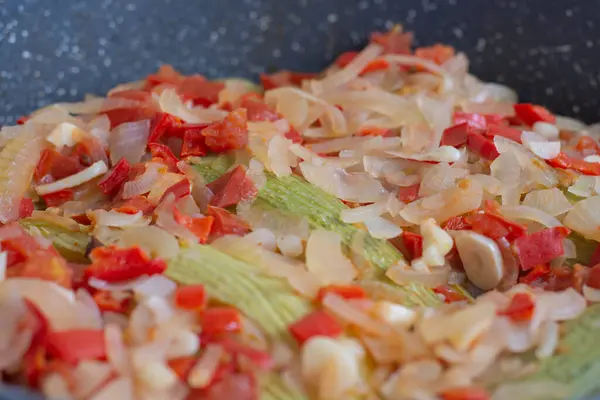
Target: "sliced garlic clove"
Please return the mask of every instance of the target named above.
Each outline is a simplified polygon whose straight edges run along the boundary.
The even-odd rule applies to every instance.
[[[503,261],[500,250],[495,241],[483,235],[470,231],[463,231],[455,236],[455,241],[458,252],[463,264],[468,279],[476,286],[483,290],[491,290],[498,286],[503,276]]]

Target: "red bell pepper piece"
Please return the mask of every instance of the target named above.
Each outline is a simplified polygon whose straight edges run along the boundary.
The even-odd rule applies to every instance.
[[[468,133],[472,133],[483,134],[487,130],[488,124],[486,117],[483,114],[462,112],[456,111],[453,116],[453,121],[455,125],[459,125],[467,122],[469,129]]]
[[[49,183],[55,180],[61,179],[74,174],[80,171],[84,168],[80,163],[78,159],[74,157],[67,157],[54,150],[48,149],[44,149],[41,153],[40,158],[34,172],[34,180],[38,183]]]
[[[30,198],[23,198],[20,203],[19,210],[19,218],[26,218],[31,216],[34,210],[34,204],[32,199]]]
[[[174,195],[175,199],[180,199],[187,196],[191,193],[191,185],[190,181],[186,178],[182,179],[165,190],[159,201],[159,205],[170,193]]]
[[[523,283],[532,286],[546,282],[549,278],[551,274],[550,268],[548,264],[541,264],[533,267],[526,275],[519,278],[519,283]]]
[[[270,370],[274,365],[273,359],[269,353],[265,351],[262,351],[238,342],[229,337],[224,338],[216,341],[225,351],[227,353],[235,357],[242,356],[248,360],[257,367],[263,370]]]
[[[205,138],[205,142],[209,150],[218,153],[242,148],[247,145],[248,141],[247,120],[247,114],[246,109],[241,108],[233,111],[221,121],[212,124],[202,130],[202,134]]]
[[[212,206],[224,208],[234,205],[245,199],[250,199],[256,196],[258,192],[250,177],[247,176],[245,168],[239,165],[216,180],[206,185],[214,194],[210,202]]]
[[[110,282],[118,282],[133,279],[145,275],[162,274],[166,269],[166,263],[160,259],[152,260],[138,247],[123,249],[111,245],[106,247],[99,247],[92,250],[90,256],[92,263],[85,271],[86,277],[93,277]]]
[[[349,64],[359,53],[358,51],[349,51],[343,53],[339,55],[335,61],[335,63],[338,67],[343,68]]]
[[[258,385],[257,380],[254,374],[250,372],[237,372],[230,367],[224,374],[220,371],[222,368],[217,369],[213,380],[206,388],[192,389],[189,394],[186,400],[219,400],[223,399],[248,400],[259,400],[260,396],[260,389]],[[225,369],[227,366],[220,365]]]
[[[600,155],[600,146],[596,140],[589,136],[581,136],[578,141],[575,147],[577,151],[584,153],[584,152],[588,155],[593,154]]]
[[[198,357],[194,356],[185,356],[183,357],[173,358],[168,360],[167,364],[172,371],[180,378],[182,382],[186,382],[189,374],[191,370],[198,361]]]
[[[180,154],[182,158],[190,156],[204,156],[207,154],[208,150],[204,136],[202,134],[202,130],[209,125],[199,124],[197,125],[191,125],[184,128],[183,133],[183,140],[182,149]]]
[[[494,160],[500,155],[495,146],[493,141],[479,134],[467,134],[467,146],[469,150],[483,158],[489,160]]]
[[[209,205],[206,213],[214,218],[213,226],[211,232],[211,238],[217,238],[229,234],[233,234],[242,236],[249,232],[250,228],[248,224],[237,216],[224,209],[218,207],[214,207]]]
[[[219,92],[224,88],[224,84],[221,82],[210,81],[198,74],[190,76],[183,76],[181,80],[178,82],[177,91],[185,100],[191,100],[194,105],[199,105],[207,107],[218,102]]]
[[[514,109],[517,117],[525,124],[531,126],[537,122],[545,122],[554,124],[556,120],[555,116],[548,110],[542,106],[525,103],[514,104]]]
[[[432,61],[440,66],[453,57],[455,53],[455,49],[450,46],[439,44],[434,44],[436,45],[425,47],[420,47],[415,50],[415,54],[417,57]]]
[[[124,202],[113,209],[116,211],[128,214],[135,214],[141,211],[144,215],[148,215],[153,211],[155,207],[146,197],[142,196],[136,196]]]
[[[146,77],[146,85],[144,90],[150,90],[159,85],[164,84],[176,85],[182,79],[182,75],[178,72],[170,65],[161,65],[158,70],[155,74],[151,74]]]
[[[56,207],[68,201],[73,200],[74,194],[72,190],[68,189],[64,189],[59,191],[42,195],[41,196],[45,203],[47,207]]]
[[[130,302],[128,298],[122,299],[118,299],[114,298],[110,291],[101,291],[101,290],[94,293],[93,298],[94,301],[98,307],[102,312],[107,312],[125,313],[127,310]]]
[[[464,122],[459,124],[454,125],[444,130],[440,144],[446,146],[459,147],[467,143],[467,134],[476,132],[468,122]]]
[[[594,266],[600,264],[600,243],[596,248],[591,256],[589,264],[590,266]]]
[[[28,315],[32,318],[26,323],[31,324],[33,334],[29,348],[23,357],[23,372],[27,383],[33,387],[37,387],[40,379],[46,367],[46,339],[50,329],[50,325],[46,317],[33,302],[25,298],[24,301],[29,311]]]
[[[596,289],[600,289],[600,264],[598,264],[590,268],[586,283],[589,286]]]
[[[29,117],[27,116],[20,116],[16,121],[17,125],[22,125],[26,123],[29,119]]]
[[[89,135],[78,142],[75,146],[73,150],[72,156],[76,158],[82,166],[87,167],[98,161],[103,161],[107,166],[109,163],[107,154],[102,143],[98,139],[93,136]]]
[[[304,344],[306,341],[315,336],[339,337],[343,333],[344,329],[337,319],[327,312],[323,310],[316,310],[290,325],[288,328],[292,335],[300,345]]]
[[[303,80],[312,79],[318,74],[310,73],[302,73],[283,70],[272,74],[260,74],[260,80],[261,84],[265,90],[268,90],[284,86],[300,86]]]
[[[423,252],[423,238],[421,235],[408,231],[403,231],[401,236],[403,245],[408,253],[409,259],[413,260],[422,256]]]
[[[521,266],[522,270],[528,270],[536,265],[545,264],[558,257],[564,254],[563,239],[569,235],[570,231],[564,227],[555,227],[553,228],[547,228],[529,235],[522,236],[516,239],[514,243]]]
[[[501,238],[505,238],[509,241],[511,241],[526,234],[526,227],[525,227],[495,214],[481,213],[476,213],[466,217],[466,222],[471,225],[472,229],[477,232],[492,239],[496,240]]]
[[[76,364],[81,361],[92,359],[104,359],[106,356],[106,350],[103,330],[87,329],[75,329],[57,332],[50,332],[47,336],[47,340],[46,344],[48,353],[62,361],[72,364]]]
[[[499,312],[497,314],[506,316],[515,322],[520,322],[527,321],[531,320],[535,308],[535,304],[531,297],[528,293],[516,293],[512,298],[510,303],[506,310]]]
[[[591,162],[587,162],[581,159],[576,159],[572,158],[562,151],[557,157],[549,160],[546,160],[548,164],[556,168],[567,169],[572,169],[580,172],[585,175],[600,176],[600,163]]]
[[[201,316],[202,332],[207,335],[216,335],[231,332],[238,332],[241,328],[241,319],[239,311],[232,307],[221,306],[223,307],[212,307],[204,310]]]
[[[416,200],[418,197],[418,193],[420,188],[420,184],[418,183],[413,185],[405,187],[400,187],[398,190],[397,198],[401,201],[405,203],[409,203]]]
[[[488,126],[485,135],[493,138],[495,136],[501,136],[519,143],[521,142],[522,131],[512,127],[493,124]]]
[[[208,216],[200,218],[195,218],[191,216],[181,213],[174,205],[174,218],[177,223],[186,227],[199,239],[199,243],[203,244],[207,242],[213,226],[215,220],[212,216]]]
[[[281,114],[271,108],[260,99],[249,98],[247,97],[241,100],[241,106],[247,110],[247,115],[248,121],[256,122],[259,121],[276,121],[282,118]]]
[[[440,294],[444,296],[444,303],[450,303],[462,301],[466,301],[467,299],[463,294],[445,285],[441,285],[443,286],[438,286],[432,289],[435,293]]]
[[[7,276],[12,277],[35,278],[52,282],[69,289],[72,289],[72,281],[73,271],[68,266],[64,259],[55,254],[55,249],[45,251],[38,250],[26,257],[26,260],[17,266],[14,266],[7,271]]]
[[[149,143],[148,147],[153,157],[162,160],[168,166],[170,171],[179,172],[179,169],[177,165],[179,161],[168,146],[160,143]]]
[[[126,159],[122,158],[114,167],[111,171],[104,176],[98,183],[98,185],[103,193],[108,195],[113,194],[119,191],[121,187],[125,182],[128,178],[131,170],[131,165]]]
[[[160,112],[157,112],[152,119],[150,127],[150,132],[148,138],[148,144],[152,143],[156,143],[160,142],[161,138],[172,128],[177,121],[176,118],[166,113]]]
[[[413,36],[411,32],[402,32],[402,30],[398,28],[394,28],[385,33],[379,32],[372,32],[370,39],[370,43],[374,43],[383,46],[384,50],[384,54],[410,54],[412,44]]]
[[[466,217],[464,216],[456,216],[449,219],[442,224],[442,228],[446,230],[468,230],[472,229],[472,227],[467,221]]]
[[[207,297],[204,286],[200,284],[195,285],[191,285],[181,286],[176,289],[174,296],[174,301],[176,306],[182,309],[187,310],[200,310],[205,306]]]
[[[290,128],[284,135],[285,138],[291,140],[293,143],[300,144],[303,142],[303,138],[301,133],[295,128],[291,125]]]
[[[490,396],[486,390],[482,388],[474,387],[462,387],[458,388],[447,389],[440,393],[441,400],[489,400]]]
[[[359,73],[362,75],[373,72],[381,71],[385,71],[389,68],[389,64],[388,61],[382,58],[376,58],[367,64],[367,66]]]
[[[355,285],[328,285],[330,286],[321,287],[318,292],[316,299],[317,302],[322,302],[325,296],[330,293],[335,294],[345,299],[363,299],[367,297],[367,294],[363,288],[359,286]]]

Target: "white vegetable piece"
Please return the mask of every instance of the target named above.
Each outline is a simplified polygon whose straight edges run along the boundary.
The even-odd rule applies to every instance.
[[[557,139],[559,138],[559,130],[556,125],[545,122],[539,121],[534,123],[532,127],[533,131],[550,140]]]
[[[67,122],[63,122],[55,127],[51,133],[47,136],[47,141],[53,144],[57,148],[65,146],[67,147],[71,147],[78,143],[82,136],[84,132],[79,128],[73,124]]]
[[[468,279],[476,286],[484,290],[490,290],[495,288],[500,282],[503,276],[503,260],[498,246],[492,239],[477,233],[470,231],[461,231],[455,237],[455,241],[458,252],[463,264]]]
[[[423,261],[430,267],[437,267],[442,266],[446,263],[444,257],[452,249],[453,243],[452,237],[438,225],[433,218],[429,218],[422,222],[420,226],[421,234],[423,237]]]
[[[108,171],[108,168],[104,161],[98,161],[87,168],[77,173],[67,177],[48,184],[41,185],[36,187],[36,191],[39,195],[43,195],[60,191],[61,190],[72,188],[80,185],[86,182],[104,174]]]
[[[392,326],[401,327],[409,327],[414,323],[417,317],[417,312],[414,310],[399,304],[398,304],[383,300],[377,302],[374,307],[373,310],[376,316]]]

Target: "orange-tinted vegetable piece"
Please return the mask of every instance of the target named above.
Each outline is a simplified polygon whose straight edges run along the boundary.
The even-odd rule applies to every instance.
[[[188,376],[193,366],[197,363],[198,359],[197,357],[192,357],[188,356],[186,357],[180,357],[171,359],[167,361],[169,367],[183,382],[187,381]]]
[[[41,312],[37,306],[28,299],[25,298],[24,301],[28,309],[30,318],[27,323],[31,325],[33,334],[29,348],[23,358],[23,372],[27,383],[33,387],[37,387],[46,365],[46,349],[45,351],[46,338],[50,329],[49,323],[45,315]]]
[[[214,216],[208,216],[200,218],[197,218],[181,213],[175,205],[173,209],[174,214],[174,218],[177,223],[186,227],[196,236],[201,244],[206,243],[211,233],[214,222]]]
[[[182,309],[189,310],[200,310],[205,306],[206,302],[206,293],[205,289],[203,285],[198,284],[194,285],[181,286],[176,289],[174,297],[174,301],[176,306]]]
[[[555,227],[545,229],[534,233],[517,238],[514,243],[521,266],[521,270],[528,270],[539,264],[545,264],[564,254],[563,241],[565,237],[569,235],[570,230],[564,227]]]
[[[550,268],[548,264],[541,264],[535,266],[525,275],[519,278],[519,282],[530,285],[535,285],[545,283],[549,278],[551,274]]]
[[[241,317],[239,311],[232,307],[221,306],[223,307],[212,307],[207,309],[202,313],[201,320],[202,332],[207,335],[216,335],[231,332],[238,332],[241,328]]]
[[[35,278],[53,282],[68,289],[72,288],[72,277],[73,273],[63,258],[51,251],[37,250],[26,257],[26,260],[19,265],[9,269],[6,276],[12,277],[17,276],[27,278]]]
[[[588,280],[587,278],[586,284],[591,287],[596,289],[600,289],[600,265],[594,265],[589,271]]]
[[[535,308],[535,304],[530,294],[526,293],[516,293],[512,298],[510,303],[506,310],[499,312],[500,315],[504,315],[516,322],[520,322],[527,321],[531,320]]]
[[[177,164],[179,161],[170,148],[166,145],[159,143],[149,143],[148,148],[152,154],[153,158],[157,158],[161,160],[168,166],[170,171],[175,172],[179,171]]]
[[[242,355],[257,367],[263,370],[267,370],[273,367],[274,363],[273,359],[267,351],[263,351],[238,342],[228,336],[216,342],[229,354],[235,357]]]
[[[276,111],[271,108],[265,103],[262,100],[253,98],[244,98],[241,102],[241,106],[247,110],[247,115],[248,121],[256,122],[257,121],[275,121],[281,119],[283,116]]]
[[[98,183],[98,185],[103,193],[108,195],[113,194],[119,191],[122,186],[128,178],[131,170],[131,165],[126,159],[122,158],[113,168],[110,172],[105,175]]]
[[[408,231],[403,231],[401,236],[403,245],[408,253],[409,259],[413,260],[422,256],[423,252],[423,238],[421,235]]]
[[[437,64],[441,65],[453,57],[455,53],[455,51],[453,47],[440,44],[434,44],[436,45],[425,47],[417,48],[415,51],[415,56],[432,61]]]
[[[46,347],[49,354],[62,361],[72,364],[76,364],[81,361],[92,359],[104,359],[106,356],[106,350],[103,330],[85,329],[76,329],[57,332],[51,332],[47,335],[46,342]]]
[[[409,32],[403,33],[399,27],[390,30],[384,33],[380,32],[373,32],[370,38],[370,42],[383,46],[384,50],[384,54],[410,54],[413,38],[413,34]]]
[[[465,218],[466,222],[471,226],[471,229],[483,235],[495,240],[502,238],[506,238],[509,242],[526,234],[526,227],[497,215],[489,213],[476,213],[470,215]]]
[[[472,387],[460,387],[462,388],[447,389],[443,391],[440,395],[442,400],[489,400],[490,396],[486,390],[482,388]]]
[[[499,155],[499,153],[494,145],[493,141],[480,134],[467,134],[467,146],[469,150],[483,158],[489,160],[495,160]]]
[[[54,150],[48,149],[44,149],[41,153],[40,158],[34,172],[34,180],[38,183],[49,183],[55,180],[61,179],[74,174],[82,170],[83,168],[78,159],[74,157],[68,157]]]
[[[456,216],[449,219],[442,224],[443,229],[450,230],[468,230],[472,229],[471,225],[467,222],[466,216]]]
[[[343,332],[343,328],[342,326],[335,317],[323,310],[316,310],[287,327],[292,335],[300,345],[304,344],[306,341],[315,336],[339,337]]]
[[[128,90],[110,94],[109,97],[118,97],[138,101],[139,105],[132,107],[115,109],[105,112],[111,123],[111,130],[122,123],[138,121],[146,119],[151,119],[158,110],[155,107],[152,102],[151,93],[149,92],[138,90]]]
[[[155,207],[146,197],[142,196],[136,196],[124,202],[118,206],[114,208],[114,210],[120,212],[128,214],[135,214],[141,211],[145,216],[153,211]]]
[[[184,126],[182,135],[183,141],[181,153],[182,158],[190,156],[203,156],[207,154],[208,150],[204,136],[202,134],[202,130],[209,125],[200,124],[194,125]]]
[[[442,138],[440,144],[446,146],[459,147],[467,143],[467,137],[468,133],[473,133],[474,131],[471,125],[467,122],[463,122],[452,126],[448,128],[443,131]]]
[[[19,210],[19,218],[26,218],[31,216],[34,210],[34,204],[32,199],[30,198],[23,198],[20,203]]]
[[[254,198],[258,192],[250,177],[247,176],[245,167],[239,165],[232,170],[226,173],[216,180],[206,185],[214,194],[210,202],[212,206],[224,208],[237,204],[243,200]]]
[[[260,81],[265,90],[268,90],[284,86],[300,86],[303,80],[311,79],[315,78],[317,74],[313,73],[305,73],[284,70],[271,74],[260,74]]]
[[[191,185],[190,181],[186,178],[182,179],[165,190],[159,201],[159,205],[170,193],[174,195],[175,199],[180,199],[190,194],[191,192]]]
[[[208,215],[214,217],[213,227],[211,233],[211,238],[217,238],[228,234],[243,235],[249,232],[250,228],[247,223],[237,216],[224,209],[218,207],[214,207],[209,205],[207,211]]]
[[[92,296],[95,302],[98,307],[102,312],[109,311],[119,313],[124,313],[127,309],[129,305],[129,299],[125,299],[119,300],[114,298],[110,291],[99,290]]]
[[[198,105],[206,107],[218,102],[219,92],[224,88],[224,84],[221,82],[210,81],[200,75],[196,74],[191,76],[182,76],[177,86],[177,91],[184,100],[191,100],[194,105]]]
[[[438,286],[432,289],[435,293],[443,295],[445,303],[450,303],[462,301],[466,301],[467,299],[463,294],[447,286],[443,285],[442,286]]]
[[[154,115],[152,119],[150,127],[150,132],[148,138],[148,143],[152,143],[159,142],[165,134],[171,130],[178,121],[178,119],[166,113],[159,112]]]
[[[330,286],[321,287],[318,292],[316,299],[317,302],[321,302],[327,294],[335,294],[345,299],[362,299],[367,297],[367,294],[363,288],[359,286],[355,285],[328,285]]]
[[[486,130],[485,135],[493,138],[495,136],[501,136],[519,143],[521,142],[522,131],[518,130],[518,129],[506,126],[494,124],[490,124]]]
[[[92,263],[85,271],[85,277],[93,277],[110,282],[118,282],[133,279],[145,275],[161,274],[166,268],[166,263],[160,259],[152,260],[138,247],[123,249],[111,245],[106,247],[99,247],[92,250],[90,256]]]
[[[525,124],[531,126],[536,122],[540,122],[555,123],[556,119],[554,115],[548,110],[542,106],[525,103],[514,104],[514,109],[517,117]]]
[[[585,175],[600,176],[600,163],[591,162],[587,162],[581,159],[572,158],[562,151],[558,156],[550,160],[546,160],[548,164],[556,168],[567,169],[572,169],[580,172]]]
[[[202,130],[202,134],[205,138],[205,143],[210,150],[218,153],[238,149],[245,147],[248,142],[247,117],[246,109],[241,108],[233,111],[226,116],[223,120],[212,124]]]
[[[577,151],[582,152],[586,152],[586,155],[595,154],[600,156],[600,146],[596,140],[589,136],[581,136],[578,141],[575,147]]]
[[[454,124],[461,124],[466,123],[469,128],[469,133],[477,133],[482,134],[486,131],[488,126],[488,122],[486,118],[483,114],[476,113],[458,112],[458,111],[453,114],[453,118]]]
[[[409,203],[417,199],[418,197],[418,193],[420,188],[420,184],[415,184],[410,186],[402,187],[398,188],[397,198],[401,201],[405,203]]]
[[[55,207],[59,206],[64,203],[73,199],[74,197],[74,192],[69,189],[64,189],[59,191],[42,195],[41,196],[45,203],[47,207]]]

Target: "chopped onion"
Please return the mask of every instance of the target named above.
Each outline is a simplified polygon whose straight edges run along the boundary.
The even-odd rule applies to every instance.
[[[542,292],[536,295],[536,304],[545,311],[546,318],[547,318],[553,321],[563,321],[575,319],[585,311],[586,307],[586,301],[584,297],[573,288],[569,288],[559,292]]]
[[[440,163],[428,169],[421,182],[419,189],[419,196],[424,197],[433,195],[447,189],[455,187],[455,184],[458,179],[464,178],[469,175],[469,171],[465,169],[452,167],[444,163]]]
[[[580,121],[569,117],[559,115],[555,115],[556,117],[556,121],[555,125],[561,130],[580,131],[585,129],[586,125]]]
[[[542,331],[540,333],[540,344],[538,348],[535,353],[536,357],[540,359],[549,357],[553,355],[558,345],[559,339],[559,326],[556,322],[552,321],[546,321],[542,327]]]
[[[549,228],[561,226],[563,225],[555,218],[540,209],[535,208],[525,205],[517,205],[515,206],[502,206],[500,209],[500,213],[504,216],[510,219],[517,220],[519,219],[537,222]]]
[[[162,174],[166,171],[166,167],[162,164],[157,162],[150,162],[146,164],[146,168],[143,174],[131,181],[126,182],[123,187],[123,192],[122,196],[124,199],[128,199],[150,192],[155,184],[160,178]]]
[[[556,125],[541,121],[539,121],[534,123],[532,127],[533,131],[537,133],[546,139],[550,140],[555,139],[559,139],[559,134],[560,132]]]
[[[521,138],[523,145],[531,151],[537,156],[543,159],[550,159],[554,158],[558,156],[561,150],[561,145],[560,141],[549,141],[543,136],[535,132],[527,131],[523,131]]]
[[[375,202],[382,199],[387,195],[387,191],[383,187],[380,182],[365,173],[349,173],[342,169],[326,166],[316,166],[303,161],[299,165],[305,179],[316,186],[337,197],[343,200],[362,203]]]
[[[355,325],[366,332],[376,335],[380,335],[383,336],[390,332],[390,327],[387,325],[377,320],[355,307],[346,300],[336,294],[330,293],[323,298],[323,306],[328,310],[347,322]]]
[[[427,60],[416,56],[400,54],[389,54],[382,57],[389,62],[401,64],[407,66],[416,66],[424,68],[432,72],[437,74],[442,77],[444,82],[443,87],[444,91],[448,91],[452,90],[454,83],[451,76],[442,68],[438,65],[433,62]]]
[[[296,157],[288,150],[293,143],[293,142],[282,135],[275,135],[269,142],[267,154],[269,161],[269,166],[275,175],[279,177],[291,175],[292,172],[291,167],[296,165]]]
[[[138,246],[145,251],[148,256],[152,258],[160,258],[166,260],[173,258],[179,253],[179,244],[177,240],[173,235],[158,227],[154,226],[145,226],[143,227],[127,227],[119,236],[117,245],[126,248],[134,246]]]
[[[381,239],[391,239],[398,236],[402,233],[402,229],[395,224],[383,218],[379,217],[375,217],[364,221],[364,223],[368,231],[373,237]]]
[[[447,284],[450,269],[446,267],[439,267],[430,268],[425,271],[419,271],[400,265],[394,265],[386,270],[386,276],[395,283],[402,286],[413,283],[417,283],[422,284],[427,287],[435,287]]]
[[[277,246],[282,254],[287,257],[291,257],[292,258],[300,256],[303,253],[304,249],[301,239],[299,237],[292,235],[285,235],[277,238]]]
[[[80,141],[84,133],[81,129],[74,125],[68,122],[65,122],[60,124],[47,136],[46,140],[53,144],[55,147],[60,148],[64,146],[69,147],[73,146]]]
[[[157,217],[156,221],[156,225],[173,235],[177,237],[188,241],[192,243],[197,243],[198,239],[194,233],[184,226],[177,223],[174,218],[173,212],[175,205],[175,197],[172,193],[167,196],[160,205],[156,208],[155,213]]]
[[[89,400],[112,400],[116,399],[123,400],[134,400],[134,383],[131,377],[117,377],[111,381],[105,386],[91,397],[90,396]]]
[[[43,195],[56,192],[63,190],[72,188],[80,185],[104,174],[108,171],[108,167],[104,161],[98,161],[87,168],[75,174],[51,183],[37,186],[35,189],[38,194]]]
[[[144,298],[151,296],[167,297],[174,292],[178,285],[173,281],[165,276],[161,275],[153,275],[143,280],[133,287],[134,292],[136,296],[140,296]]]
[[[555,217],[565,213],[574,207],[568,200],[560,189],[556,188],[552,188],[550,189],[535,190],[528,193],[523,201],[523,205],[540,210],[550,215]]]
[[[163,90],[159,98],[159,105],[162,111],[181,119],[188,123],[197,124],[209,123],[221,120],[227,116],[227,112],[222,110],[209,108],[197,107],[190,108],[185,105],[175,90],[175,89],[168,88]]]
[[[580,175],[576,180],[573,185],[568,188],[568,192],[580,197],[589,197],[600,193],[600,176],[594,176]]]
[[[342,252],[341,243],[341,238],[337,233],[321,230],[314,230],[309,237],[306,247],[306,263],[308,271],[317,277],[323,285],[332,284],[347,284],[353,281],[357,274],[356,270],[350,261],[346,258]]]
[[[393,156],[412,160],[421,161],[451,162],[456,162],[461,158],[461,154],[459,150],[453,147],[449,146],[442,146],[432,150],[417,154],[410,154],[405,152],[399,151],[387,151],[386,153]]]
[[[126,281],[115,283],[108,282],[94,277],[90,277],[88,281],[89,285],[94,288],[100,290],[115,292],[127,291],[133,289],[148,279],[148,275],[142,275],[140,277]]]
[[[450,99],[439,100],[423,95],[419,95],[417,98],[417,103],[421,112],[421,113],[433,131],[434,135],[428,148],[433,149],[437,148],[439,146],[444,130],[450,126],[453,109],[453,105]]]
[[[123,158],[127,160],[131,165],[139,162],[144,154],[146,149],[149,134],[150,124],[150,120],[143,120],[141,121],[131,122],[120,124],[110,133],[109,140],[110,158],[113,165],[117,163]]]
[[[380,201],[369,205],[346,209],[342,210],[341,214],[341,218],[343,222],[350,223],[355,223],[362,222],[376,218],[384,214],[387,210],[388,201],[386,200],[384,201]]]
[[[109,322],[106,326],[104,331],[107,360],[118,373],[122,375],[127,376],[131,374],[131,364],[128,351],[125,346],[123,337],[123,333],[120,327]]]
[[[220,345],[214,344],[208,344],[197,363],[193,366],[188,375],[187,382],[191,388],[203,388],[208,386],[213,379],[214,374],[215,374],[220,363],[220,360],[223,354],[223,349]]]
[[[594,288],[591,287],[585,284],[584,284],[582,288],[582,291],[584,296],[587,301],[595,303],[600,301],[600,289]]]
[[[77,398],[87,398],[99,388],[103,384],[108,381],[114,371],[109,363],[95,360],[83,360],[77,365],[73,371],[73,379],[75,383],[74,394]]]
[[[148,201],[156,205],[160,200],[166,191],[170,187],[184,179],[183,175],[176,173],[168,172],[161,175],[154,183],[147,197]]]
[[[565,225],[589,239],[600,241],[600,196],[592,196],[588,198],[577,202],[572,209],[568,212],[563,221]]]
[[[132,214],[124,213],[113,210],[107,211],[99,209],[88,213],[88,216],[93,220],[96,225],[111,227],[124,227],[144,225],[148,225],[150,221],[144,216],[142,211]]]
[[[243,219],[251,225],[254,231],[264,228],[271,232],[277,237],[288,235],[292,235],[304,240],[308,239],[310,231],[309,223],[307,219],[299,215],[285,212],[281,210],[265,208],[259,204],[255,206],[247,204],[249,202],[240,202],[237,207],[237,214]]]

